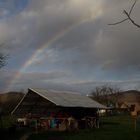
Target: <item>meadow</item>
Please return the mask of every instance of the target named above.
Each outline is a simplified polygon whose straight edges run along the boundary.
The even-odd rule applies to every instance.
[[[27,139],[30,140],[46,140],[44,139],[53,140],[93,140],[91,139],[98,140],[140,140],[140,119],[138,116],[135,123],[135,118],[133,118],[129,116],[114,116],[112,117],[106,117],[102,118],[101,123],[101,125],[99,129],[98,128],[89,130],[80,130],[77,132],[42,132],[37,134],[33,134]],[[136,126],[135,124],[136,122]]]
[[[37,133],[33,132],[33,133],[28,129],[27,128],[17,129],[15,133],[13,134],[8,134],[10,133],[6,130],[2,132],[1,130],[1,140],[9,140],[7,139],[12,140],[10,139],[17,140],[21,140],[21,137],[26,134],[30,134],[27,139],[28,140],[70,140],[93,140],[91,139],[98,140],[140,140],[140,117],[137,117],[136,121],[134,120],[136,119],[129,116],[108,116],[110,117],[105,117],[101,118],[101,123],[100,128],[89,129],[83,130],[79,130],[75,132],[66,132],[46,131],[42,131]]]

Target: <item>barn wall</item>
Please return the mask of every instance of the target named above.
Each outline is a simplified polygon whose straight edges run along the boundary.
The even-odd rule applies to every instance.
[[[41,115],[45,114],[44,115],[53,110],[54,110],[58,109],[56,107],[56,105],[49,101],[45,99],[39,95],[31,91],[29,91],[23,100],[17,108],[14,113],[14,115],[24,115],[28,113],[34,114],[37,115]]]

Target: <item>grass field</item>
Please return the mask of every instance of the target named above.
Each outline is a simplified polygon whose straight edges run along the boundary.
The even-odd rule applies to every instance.
[[[98,128],[90,130],[80,130],[76,132],[64,132],[48,131],[33,133],[29,136],[28,140],[69,140],[140,140],[140,117],[137,118],[137,126],[135,131],[135,119],[130,117],[131,116],[113,116],[111,117],[105,117],[101,119],[101,125],[99,129]],[[25,134],[27,134],[31,131],[30,130],[26,128],[27,129],[17,129],[17,131],[13,134],[9,134],[8,130],[2,131],[0,132],[1,140],[20,140],[20,137]],[[6,118],[5,122],[7,120]]]
[[[101,126],[99,129],[85,130],[80,130],[77,132],[44,132],[36,134],[32,134],[28,139],[29,140],[66,140],[104,140],[140,140],[140,118],[137,118],[137,127],[135,131],[135,119],[128,116],[116,116],[114,117],[110,117],[102,118],[101,122]]]

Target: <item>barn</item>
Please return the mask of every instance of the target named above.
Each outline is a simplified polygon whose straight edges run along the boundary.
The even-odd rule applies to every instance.
[[[106,108],[105,106],[95,101],[87,96],[81,94],[76,92],[64,91],[47,90],[39,89],[31,89],[31,87],[22,99],[12,112],[12,115],[14,115],[21,121],[26,125],[30,123],[29,122],[34,121],[35,127],[43,127],[46,129],[54,128],[52,129],[66,130],[70,124],[70,120],[73,120],[74,123],[73,124],[72,128],[76,126],[77,127],[93,127],[97,126],[96,121],[97,123],[97,112],[99,109]],[[84,122],[84,126],[82,122]]]

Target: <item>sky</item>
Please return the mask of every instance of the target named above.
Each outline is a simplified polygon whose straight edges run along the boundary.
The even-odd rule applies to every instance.
[[[55,0],[0,0],[0,44],[0,52],[8,55],[8,57],[6,66],[0,69],[0,92],[13,91],[25,91],[29,88],[41,88],[46,89],[67,90],[78,91],[82,93],[89,93],[94,90],[98,86],[106,85],[116,86],[123,90],[135,89],[140,91],[140,45],[140,38],[139,40],[140,30],[129,21],[113,26],[107,24],[117,22],[127,17],[123,12],[124,9],[129,10],[134,1],[132,0]],[[140,1],[138,0],[131,14],[136,23],[140,24],[140,20],[139,16],[140,10]]]

